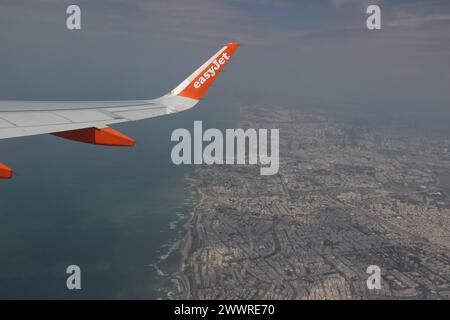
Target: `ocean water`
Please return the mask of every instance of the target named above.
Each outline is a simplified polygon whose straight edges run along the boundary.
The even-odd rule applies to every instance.
[[[177,167],[170,163],[170,134],[172,127],[182,124],[172,119],[159,118],[131,125],[120,126],[121,130],[139,140],[135,148],[109,148],[76,143],[50,136],[44,136],[9,140],[2,142],[1,152],[7,154],[2,160],[15,169],[17,173],[13,180],[0,182],[0,298],[158,298],[161,285],[155,276],[155,269],[147,265],[155,262],[160,254],[160,246],[170,241],[174,234],[167,224],[176,219],[184,200],[183,175],[189,167]],[[80,265],[82,275],[82,290],[69,292],[66,287],[66,267],[72,264]]]

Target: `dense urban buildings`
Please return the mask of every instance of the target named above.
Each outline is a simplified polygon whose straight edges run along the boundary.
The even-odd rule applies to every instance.
[[[275,176],[260,176],[258,166],[204,166],[187,178],[199,192],[199,199],[189,222],[182,252],[184,257],[178,274],[184,286],[184,296],[188,298],[207,299],[384,299],[413,298],[450,299],[450,139],[405,136],[385,128],[378,130],[359,124],[342,121],[330,113],[286,108],[244,107],[241,112],[240,126],[244,128],[280,128],[280,171]],[[365,283],[370,275],[366,272],[369,265],[377,265],[381,270],[381,289],[369,289]]]

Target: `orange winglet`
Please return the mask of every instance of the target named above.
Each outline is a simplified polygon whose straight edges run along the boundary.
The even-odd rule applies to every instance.
[[[13,174],[13,170],[5,165],[1,163],[0,164],[0,179],[9,179],[11,178]]]
[[[135,140],[111,128],[104,128],[100,129],[96,128],[86,128],[82,129],[74,130],[52,133],[54,135],[63,138],[91,144],[110,146],[126,146],[130,147],[135,145]]]
[[[187,78],[192,81],[180,92],[177,95],[199,100],[203,97],[206,92],[231,58],[235,51],[239,48],[240,44],[236,42],[230,42],[225,45],[225,47],[214,56],[206,63],[197,70],[191,77],[196,76],[192,79]]]

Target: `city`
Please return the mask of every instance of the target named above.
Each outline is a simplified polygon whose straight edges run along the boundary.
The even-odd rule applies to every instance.
[[[187,178],[198,192],[200,198],[189,222],[182,252],[184,257],[178,274],[184,287],[184,297],[198,299],[391,299],[408,298],[445,299],[450,297],[450,172],[450,140],[406,137],[388,131],[378,131],[338,120],[333,115],[318,111],[284,108],[243,107],[241,111],[240,128],[280,128],[280,172],[273,176],[260,176],[256,166],[219,165],[203,167]],[[369,290],[365,282],[369,276],[365,271],[370,264],[381,267],[381,290]]]

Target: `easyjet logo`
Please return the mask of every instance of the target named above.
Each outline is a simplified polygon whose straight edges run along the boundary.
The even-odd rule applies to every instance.
[[[197,81],[194,82],[194,88],[199,89],[208,79],[213,78],[216,76],[222,67],[230,58],[230,57],[225,51],[221,56],[221,57],[216,59],[211,63],[209,68],[204,72],[202,76],[199,77]]]

